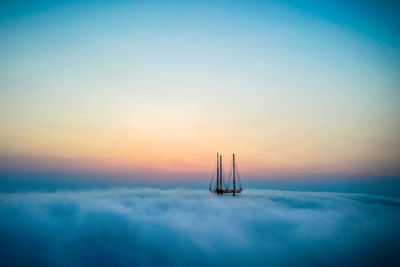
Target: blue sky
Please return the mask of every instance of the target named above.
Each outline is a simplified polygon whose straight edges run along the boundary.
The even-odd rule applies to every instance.
[[[399,109],[399,23],[396,15],[400,5],[396,2],[360,1],[226,1],[116,2],[64,1],[14,2],[1,3],[0,20],[0,72],[1,170],[6,171],[19,171],[155,173],[204,173],[210,170],[217,150],[227,156],[235,152],[240,159],[242,170],[255,177],[264,175],[331,174],[369,176],[398,176],[400,136]]]

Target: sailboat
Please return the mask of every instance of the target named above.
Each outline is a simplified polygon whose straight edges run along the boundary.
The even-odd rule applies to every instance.
[[[215,184],[214,182],[215,172],[213,171],[212,177],[209,186],[209,190],[211,193],[215,193],[219,195],[226,194],[232,194],[234,195],[239,194],[243,191],[241,183],[240,177],[235,159],[235,154],[233,154],[232,159],[232,172],[229,173],[228,179],[224,179],[222,164],[222,155],[217,154],[217,158],[216,175]],[[231,183],[232,180],[232,185]],[[237,184],[238,181],[238,186]]]

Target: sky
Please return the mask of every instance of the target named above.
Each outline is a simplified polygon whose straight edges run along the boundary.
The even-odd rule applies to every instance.
[[[320,193],[261,190],[247,190],[242,196],[214,196],[203,190],[177,189],[172,190],[115,188],[104,190],[57,192],[39,192],[0,194],[0,263],[4,266],[146,266],[239,266],[247,265],[260,266],[397,266],[400,259],[398,252],[400,247],[400,200],[359,194]]]
[[[91,1],[62,1],[1,1],[0,9],[0,173],[19,172],[27,173],[42,172],[63,173],[142,174],[151,182],[162,178],[179,180],[175,174],[190,174],[193,180],[212,171],[217,151],[223,154],[225,166],[229,164],[232,153],[236,153],[240,170],[255,179],[277,177],[338,175],[355,177],[400,177],[400,23],[398,17],[400,6],[397,1]]]

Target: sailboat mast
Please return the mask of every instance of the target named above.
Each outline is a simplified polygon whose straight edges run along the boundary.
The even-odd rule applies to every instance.
[[[219,188],[219,154],[217,151],[217,173],[216,186],[216,190],[220,189]]]
[[[219,177],[220,179],[219,186],[220,184],[220,189],[222,192],[222,155],[220,155],[220,170],[219,168],[220,173]]]
[[[235,172],[235,155],[233,152],[233,195],[236,195],[236,187]]]

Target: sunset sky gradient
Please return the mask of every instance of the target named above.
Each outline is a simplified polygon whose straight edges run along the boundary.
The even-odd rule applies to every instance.
[[[398,17],[399,3],[367,1],[280,1],[80,1],[8,1],[0,3],[0,171],[34,171],[113,173],[211,173],[217,151],[224,155],[226,165],[232,152],[236,153],[241,171],[253,176],[335,174],[400,176],[400,25]]]

